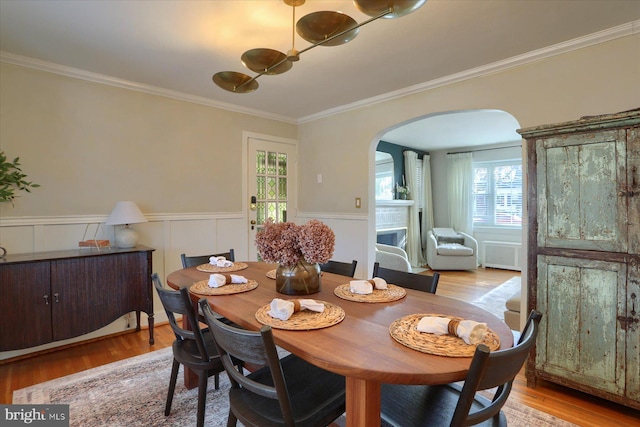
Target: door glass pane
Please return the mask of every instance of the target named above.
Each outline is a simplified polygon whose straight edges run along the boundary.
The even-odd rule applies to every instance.
[[[267,177],[267,199],[270,200],[275,200],[277,195],[276,183],[276,179],[273,177]]]
[[[267,174],[270,175],[274,175],[276,174],[277,160],[277,153],[273,152],[268,152],[267,159]]]
[[[265,161],[266,160],[264,151],[257,151],[256,158],[256,172],[259,174],[264,174],[266,170]]]
[[[287,178],[279,178],[278,181],[279,185],[278,192],[278,200],[285,201],[286,201],[287,197]]]
[[[278,204],[279,206],[279,219],[284,222],[287,221],[286,214],[287,204],[286,202],[282,202]]]
[[[287,155],[284,153],[280,153],[278,154],[279,162],[278,160],[279,167],[278,171],[279,175],[284,176],[288,175],[287,174]]]
[[[266,219],[266,207],[265,202],[258,202],[256,205],[257,209],[256,210],[257,218],[256,220],[258,225],[262,225],[265,223]]]
[[[263,176],[258,176],[256,177],[256,181],[257,195],[256,193],[257,200],[264,200],[266,197],[266,188],[265,177]]]
[[[269,218],[273,218],[275,222],[280,222],[277,213],[277,203],[273,202],[268,202],[267,205],[267,217]]]

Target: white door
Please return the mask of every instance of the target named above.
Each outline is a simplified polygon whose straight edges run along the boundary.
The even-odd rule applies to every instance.
[[[277,222],[289,221],[294,222],[297,211],[296,189],[297,141],[258,136],[248,136],[247,165],[248,176],[247,178],[248,222],[249,231],[248,235],[249,261],[259,260],[255,243],[256,233],[261,229],[267,218],[272,218]]]

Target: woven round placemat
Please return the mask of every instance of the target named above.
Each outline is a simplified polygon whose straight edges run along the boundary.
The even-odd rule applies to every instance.
[[[203,280],[193,284],[190,288],[191,292],[201,295],[227,295],[245,292],[252,290],[258,287],[258,282],[254,280],[248,280],[248,282],[244,284],[229,284],[216,288],[208,286],[208,280]]]
[[[334,294],[340,298],[347,300],[359,302],[374,303],[389,302],[398,300],[403,298],[407,295],[405,289],[397,285],[389,284],[387,289],[374,289],[371,294],[355,294],[350,291],[350,283],[337,286],[334,290]]]
[[[288,320],[284,321],[273,317],[269,315],[270,305],[265,305],[258,310],[255,315],[256,319],[261,323],[277,329],[296,330],[309,330],[320,329],[332,326],[342,321],[345,316],[345,312],[341,307],[325,301],[315,300],[319,303],[323,303],[325,307],[323,313],[306,310],[302,310],[294,313]]]
[[[209,264],[202,264],[196,267],[198,271],[214,273],[231,272],[242,270],[247,268],[249,264],[242,262],[234,262],[232,266],[228,267],[220,267]]]
[[[266,274],[267,277],[271,279],[276,279],[276,269],[272,269],[274,270],[269,270]]]
[[[467,345],[462,338],[452,335],[438,335],[420,332],[416,328],[419,321],[425,316],[438,317],[442,317],[460,321],[465,319],[452,316],[437,314],[412,314],[396,320],[391,324],[389,330],[392,337],[398,342],[412,349],[425,353],[442,356],[455,357],[473,357],[477,345]],[[500,338],[491,330],[488,328],[483,343],[489,347],[491,351],[497,350],[500,346]]]

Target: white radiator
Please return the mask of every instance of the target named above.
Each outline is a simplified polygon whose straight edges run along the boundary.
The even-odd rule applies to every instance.
[[[488,241],[484,241],[482,244],[482,266],[487,267],[521,271],[521,244],[512,242]]]

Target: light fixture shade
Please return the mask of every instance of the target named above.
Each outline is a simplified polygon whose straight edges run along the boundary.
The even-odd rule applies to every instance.
[[[384,15],[383,18],[387,19],[401,17],[411,13],[423,6],[426,0],[354,0],[355,6],[362,12],[370,16],[376,16],[391,8],[392,12]]]
[[[118,201],[106,221],[106,225],[118,225],[140,223],[147,222],[147,220],[136,204],[132,201]]]

